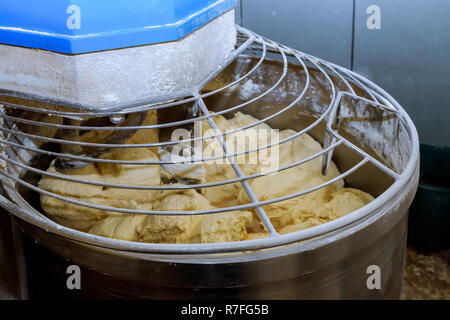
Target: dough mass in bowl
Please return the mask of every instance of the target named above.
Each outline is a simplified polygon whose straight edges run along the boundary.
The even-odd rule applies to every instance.
[[[253,209],[202,215],[186,215],[174,216],[126,214],[90,208],[69,203],[41,194],[41,205],[45,213],[53,220],[67,227],[102,236],[125,240],[158,243],[203,243],[237,241],[266,237],[267,232]],[[250,203],[241,183],[228,184],[200,189],[166,190],[142,190],[107,187],[73,182],[44,175],[39,182],[40,187],[50,192],[87,203],[118,208],[163,211],[182,211],[207,210]],[[340,180],[328,186],[302,196],[264,206],[265,211],[278,232],[283,234],[309,228],[338,218],[358,209],[373,200],[372,196],[362,191],[344,187],[344,181]],[[260,202],[287,195],[316,186],[339,175],[336,165],[332,163],[327,177],[321,175],[321,156],[299,166],[247,181]],[[97,162],[80,169],[68,171],[63,175],[87,181],[143,186],[156,186],[165,184],[161,181],[161,169],[159,165],[129,165]],[[301,160],[322,150],[321,145],[306,133],[264,152],[278,152],[280,167]],[[204,183],[235,179],[236,175],[229,162],[211,160],[202,164]],[[154,161],[159,159],[158,151],[154,148],[118,148],[106,155],[108,159]],[[237,113],[230,120],[218,115],[213,119],[222,131],[237,129],[259,120],[245,114]],[[258,152],[248,155],[241,155],[236,158],[243,173],[249,175],[260,173],[265,165]],[[126,143],[133,144],[159,142],[157,129],[138,130]],[[264,129],[278,139],[284,139],[296,133],[292,130],[275,131],[263,123],[255,127],[227,135],[226,141],[253,130]],[[223,153],[221,146],[217,141],[203,141],[203,149],[207,154],[205,158]],[[81,141],[98,143],[102,132],[91,131],[81,136]],[[157,124],[157,113],[150,110],[143,125]],[[203,137],[213,134],[207,122],[202,121]],[[53,161],[47,171],[56,173]],[[244,161],[253,156],[256,161]]]

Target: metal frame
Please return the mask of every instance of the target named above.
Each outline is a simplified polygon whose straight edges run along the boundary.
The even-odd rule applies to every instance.
[[[122,161],[64,154],[43,150],[36,146],[24,144],[23,140],[30,140],[74,144],[92,147],[129,148],[166,146],[179,143],[175,141],[143,144],[97,144],[71,141],[58,138],[48,138],[20,131],[15,125],[19,122],[37,126],[52,126],[59,129],[118,130],[137,130],[170,127],[187,124],[206,119],[214,131],[214,135],[187,139],[183,142],[190,142],[216,139],[222,147],[226,155],[202,159],[200,163],[211,160],[228,159],[238,178],[218,182],[189,185],[155,186],[142,186],[106,183],[82,180],[40,170],[15,159],[13,154],[0,154],[0,159],[7,163],[8,172],[0,170],[1,179],[8,194],[14,203],[0,195],[0,204],[17,216],[44,229],[78,241],[108,248],[138,252],[171,253],[218,253],[260,249],[288,244],[323,235],[348,225],[376,211],[390,195],[386,192],[364,207],[339,219],[311,228],[284,235],[278,235],[262,206],[301,196],[317,190],[344,178],[369,162],[393,178],[395,182],[388,190],[397,190],[413,169],[414,164],[411,159],[401,173],[395,172],[341,136],[332,126],[335,119],[339,120],[339,108],[342,98],[346,96],[394,113],[404,123],[412,142],[417,135],[410,119],[396,101],[380,88],[355,73],[336,65],[265,39],[237,25],[239,34],[239,45],[225,65],[205,79],[197,88],[146,101],[138,101],[93,113],[90,106],[67,104],[60,101],[50,101],[44,97],[32,97],[15,92],[0,91],[4,95],[32,99],[37,101],[79,109],[81,112],[64,112],[19,105],[0,100],[0,105],[56,116],[80,119],[96,116],[122,117],[126,114],[167,108],[190,102],[197,103],[204,115],[192,119],[148,126],[110,127],[88,127],[53,124],[19,118],[0,113],[0,118],[3,122],[1,144],[5,146],[7,151],[12,148],[87,162],[103,162],[121,164],[148,165],[159,165],[176,163],[169,161]],[[267,238],[237,242],[194,244],[163,244],[141,243],[112,239],[93,235],[66,228],[54,222],[37,211],[20,196],[15,187],[18,183],[41,194],[74,204],[96,209],[132,214],[159,215],[199,215],[254,208],[269,233]],[[159,211],[126,209],[90,204],[62,196],[39,188],[21,179],[17,172],[17,168],[69,181],[115,188],[143,190],[172,190],[213,187],[233,183],[241,183],[251,202],[247,204],[210,210],[188,211]],[[312,66],[322,74],[330,86],[330,104],[319,118],[306,128],[278,142],[242,152],[228,153],[224,139],[226,135],[254,127],[280,115],[288,110],[301,100],[310,84],[308,66]],[[327,172],[334,149],[342,144],[362,156],[362,161],[337,177],[307,190],[269,200],[259,201],[248,183],[248,180],[279,171],[285,170],[304,163],[318,157],[323,157],[323,173]],[[315,127],[323,120],[327,121],[324,150],[303,160],[284,166],[275,171],[245,176],[234,160],[236,156],[242,155],[272,147],[294,139]],[[306,75],[305,86],[298,96],[292,103],[267,117],[256,122],[224,133],[217,127],[213,117],[239,110],[273,91],[287,75],[288,57],[296,60]],[[283,72],[273,86],[260,95],[243,103],[212,114],[207,109],[203,99],[236,85],[249,76],[264,62],[268,53],[276,54],[283,63]],[[247,50],[259,51],[260,55],[259,61],[250,71],[229,84],[214,91],[202,94],[201,90],[225,68]],[[330,75],[337,77],[347,86],[348,91],[338,91]],[[357,86],[365,92],[372,100],[357,95],[352,86]],[[413,150],[418,147],[412,143]]]

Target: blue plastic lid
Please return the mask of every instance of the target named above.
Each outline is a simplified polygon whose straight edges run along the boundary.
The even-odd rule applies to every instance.
[[[178,40],[234,7],[237,1],[233,0],[38,0],[0,0],[0,43],[5,44],[48,50],[63,53],[74,54],[113,49]]]

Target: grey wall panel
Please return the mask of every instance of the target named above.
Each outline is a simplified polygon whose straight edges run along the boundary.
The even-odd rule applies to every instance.
[[[353,0],[242,0],[242,22],[243,26],[250,29],[271,39],[305,52],[347,67],[350,67],[353,4]]]
[[[354,70],[365,75],[388,91],[398,100],[411,116],[418,129],[421,141],[435,144],[450,145],[450,0],[356,0],[355,22]],[[381,11],[381,29],[369,30],[365,22],[370,15],[366,13],[367,7],[374,4],[378,5]]]
[[[236,24],[241,25],[242,25],[241,22],[241,9],[242,1],[240,0],[238,2],[237,8],[236,6],[235,11],[235,18]]]

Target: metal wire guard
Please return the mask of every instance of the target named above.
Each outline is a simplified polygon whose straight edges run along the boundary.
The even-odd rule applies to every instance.
[[[217,139],[225,151],[224,155],[202,159],[200,163],[212,160],[227,159],[235,171],[237,178],[222,181],[188,185],[143,186],[87,181],[61,174],[44,171],[8,154],[0,154],[0,159],[7,163],[8,171],[0,171],[4,186],[15,205],[1,195],[0,203],[10,211],[25,220],[45,229],[75,240],[103,247],[138,252],[195,253],[231,252],[267,248],[299,241],[325,234],[343,227],[367,215],[383,201],[383,195],[364,207],[339,219],[311,228],[279,236],[262,206],[301,196],[324,187],[346,177],[369,162],[393,178],[395,182],[390,188],[398,188],[405,173],[412,164],[408,164],[401,173],[396,172],[340,135],[333,127],[341,100],[347,97],[393,113],[402,121],[409,130],[410,137],[416,135],[408,117],[401,107],[383,90],[351,71],[263,38],[239,26],[238,47],[226,64],[207,78],[197,88],[152,100],[134,102],[124,106],[117,106],[110,110],[91,112],[89,106],[72,105],[37,97],[31,97],[35,100],[81,110],[72,112],[32,107],[0,100],[0,104],[16,109],[54,116],[75,119],[87,119],[91,117],[122,117],[129,114],[173,107],[188,103],[196,103],[204,114],[196,118],[144,126],[79,126],[50,123],[22,118],[2,112],[0,116],[3,120],[1,144],[5,147],[45,155],[83,161],[133,165],[159,165],[176,163],[172,161],[134,161],[106,159],[45,150],[36,146],[24,145],[23,139],[98,148],[126,148],[159,147],[174,145],[179,141],[170,141],[141,144],[108,144],[74,141],[53,137],[46,137],[18,130],[17,123],[58,129],[112,131],[170,128],[206,119],[215,133],[207,137],[194,137],[183,141],[191,142]],[[199,244],[165,244],[139,243],[96,236],[63,227],[39,212],[14,193],[18,184],[41,194],[74,204],[91,208],[130,214],[159,215],[199,215],[254,208],[269,233],[268,238],[235,242]],[[118,208],[92,204],[59,195],[40,188],[26,181],[13,168],[69,181],[112,188],[143,190],[173,190],[207,188],[235,183],[241,183],[251,202],[247,204],[200,211],[159,211]],[[310,85],[309,67],[318,70],[325,80],[330,91],[330,102],[325,111],[312,124],[290,136],[273,143],[240,152],[226,153],[224,136],[251,128],[268,121],[286,112],[302,100]],[[263,201],[258,200],[247,181],[268,174],[289,169],[319,157],[323,157],[323,173],[327,171],[334,148],[344,145],[361,156],[361,161],[335,178],[309,189],[284,196]],[[235,161],[235,157],[275,146],[292,140],[316,127],[321,121],[327,121],[327,126],[324,147],[322,151],[309,157],[279,168],[275,171],[245,176]],[[238,111],[271,93],[288,76],[288,66],[294,63],[307,75],[305,84],[295,100],[278,111],[254,123],[222,133],[212,117]],[[204,99],[232,88],[251,76],[267,60],[269,55],[283,62],[282,71],[278,79],[268,90],[245,102],[211,114],[206,107]],[[223,70],[240,56],[249,51],[258,54],[257,63],[247,72],[225,86],[209,92],[202,92],[203,88]],[[346,85],[346,90],[339,89],[332,79],[338,79]],[[18,93],[0,92],[4,95],[29,98]],[[364,94],[356,94],[354,87],[359,88]]]

